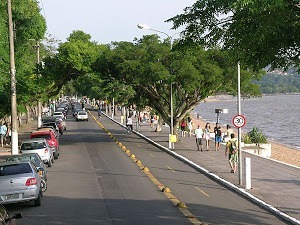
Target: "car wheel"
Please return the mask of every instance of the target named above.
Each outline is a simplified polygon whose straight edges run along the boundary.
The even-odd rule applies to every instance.
[[[59,152],[54,152],[53,155],[54,159],[58,159],[59,154],[57,153]]]
[[[40,192],[37,199],[34,200],[34,205],[35,207],[40,206],[41,206],[41,201],[42,193]]]
[[[52,157],[51,162],[54,163],[54,157]]]
[[[52,163],[51,159],[49,160],[47,165],[49,166],[47,167],[52,167]]]

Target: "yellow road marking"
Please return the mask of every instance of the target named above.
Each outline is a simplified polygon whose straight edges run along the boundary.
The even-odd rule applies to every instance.
[[[168,199],[172,202],[174,203],[174,204],[182,213],[192,224],[197,225],[204,224],[196,218],[187,208],[182,208],[177,205],[181,202],[171,193],[167,192],[163,192]],[[149,170],[149,169],[140,163],[137,163],[137,166],[141,168],[142,170],[153,183],[161,190],[165,189],[164,188],[164,185],[157,180],[152,174]],[[89,112],[92,116],[95,121],[96,121],[98,125],[104,128],[101,123],[97,121],[96,117],[94,116]],[[134,160],[135,162],[139,161],[135,158],[132,158],[132,160]],[[149,153],[152,157],[156,157],[153,154]],[[170,169],[174,172],[175,172],[171,167],[167,166]],[[146,168],[148,169],[146,171],[145,167]],[[127,150],[125,151],[129,151],[129,152],[131,151]],[[118,143],[118,141],[115,142]]]
[[[194,188],[196,189],[202,193],[204,195],[208,197],[209,197],[211,196],[199,188],[197,187]]]
[[[170,167],[170,166],[166,166],[167,168],[174,172],[177,172]]]

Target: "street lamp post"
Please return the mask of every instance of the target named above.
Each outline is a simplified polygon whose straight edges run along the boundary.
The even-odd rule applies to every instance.
[[[241,127],[239,127],[238,130],[238,146],[239,164],[239,184],[242,185],[243,185],[242,165],[242,158],[241,141]],[[238,61],[238,102],[237,107],[238,115],[241,115],[241,93],[240,72],[240,64]]]
[[[170,149],[174,149],[174,142],[171,141],[171,135],[175,134],[174,133],[174,123],[173,106],[173,94],[172,81],[171,79],[170,86],[170,130],[169,143],[169,147]],[[150,28],[150,27],[144,24],[139,24],[137,25],[139,29],[144,29],[151,30],[155,32],[161,33],[167,36],[170,41],[170,51],[172,51],[173,37],[181,32],[178,32],[172,35],[171,36],[166,33],[165,32]],[[170,64],[170,76],[172,76],[172,68]]]
[[[228,113],[228,109],[215,109],[215,113],[217,113],[217,123],[219,123],[219,115],[220,113],[224,113],[224,114]]]

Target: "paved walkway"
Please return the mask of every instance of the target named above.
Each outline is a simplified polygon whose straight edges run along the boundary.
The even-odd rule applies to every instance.
[[[242,153],[243,160],[246,157],[251,159],[251,172],[252,176],[251,183],[251,189],[245,191],[245,174],[243,170],[242,175],[243,179],[240,186],[239,176],[239,172],[234,174],[230,172],[230,168],[227,159],[224,154],[226,145],[222,145],[220,151],[214,151],[214,142],[210,142],[210,151],[204,151],[202,152],[197,150],[194,137],[179,137],[179,141],[175,143],[175,149],[171,151],[168,149],[169,143],[168,144],[169,127],[162,126],[162,132],[155,132],[155,129],[150,127],[149,123],[140,125],[141,127],[134,126],[135,133],[140,135],[158,145],[164,150],[178,158],[188,163],[197,169],[205,173],[209,176],[245,196],[251,200],[264,207],[293,224],[300,224],[300,168],[295,166],[288,165],[269,159],[261,157],[245,152]],[[114,116],[115,122],[121,122],[121,117],[119,115]]]

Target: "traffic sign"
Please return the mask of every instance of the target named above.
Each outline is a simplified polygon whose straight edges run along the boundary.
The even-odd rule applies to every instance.
[[[244,116],[242,115],[238,115],[234,116],[232,121],[235,127],[239,128],[243,127],[246,123],[246,120]]]

